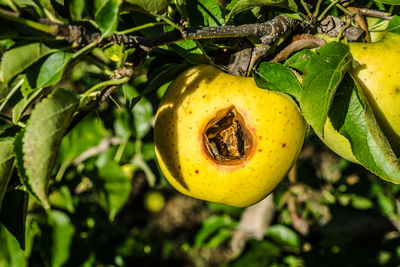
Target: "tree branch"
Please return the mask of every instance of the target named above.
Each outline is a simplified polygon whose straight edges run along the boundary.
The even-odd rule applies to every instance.
[[[231,38],[253,36],[261,38],[262,43],[266,44],[270,44],[276,40],[279,36],[294,26],[296,21],[283,15],[279,15],[273,19],[264,23],[248,24],[236,26],[220,26],[212,27],[190,28],[181,31],[177,30],[145,37],[120,34],[115,34],[110,37],[104,39],[97,45],[102,46],[110,42],[114,42],[118,44],[124,43],[125,47],[130,48],[140,48],[146,50],[167,44],[185,40],[209,39],[216,38]],[[70,25],[59,25],[59,30],[57,34],[69,42],[79,46],[83,46],[95,41],[99,41],[101,36],[100,32],[90,33],[83,26]]]

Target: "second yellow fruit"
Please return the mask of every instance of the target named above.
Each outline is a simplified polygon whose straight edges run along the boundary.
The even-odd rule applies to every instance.
[[[359,62],[359,67],[355,68],[351,72],[354,77],[366,96],[368,101],[372,108],[377,121],[387,137],[392,148],[396,155],[400,158],[400,57],[400,35],[390,33],[386,33],[382,39],[374,43],[360,43],[354,42],[349,44],[350,51],[355,61]],[[324,141],[331,149],[344,158],[354,162],[358,162],[352,153],[349,141],[338,133],[332,126],[328,119],[324,129]]]

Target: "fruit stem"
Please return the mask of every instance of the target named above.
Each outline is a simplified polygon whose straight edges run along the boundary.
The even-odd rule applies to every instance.
[[[314,17],[318,16],[319,11],[321,3],[322,3],[322,0],[318,0],[315,10],[313,16],[314,14]]]
[[[310,18],[313,16],[309,9],[304,1],[305,0],[300,0],[301,3],[307,14]]]
[[[319,21],[320,21],[324,18],[325,18],[326,13],[334,6],[340,1],[338,0],[334,1],[331,1],[330,5],[327,6],[329,7],[326,7],[317,19]]]

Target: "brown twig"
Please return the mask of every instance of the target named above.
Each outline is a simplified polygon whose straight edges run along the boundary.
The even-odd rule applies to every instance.
[[[304,34],[299,37],[301,38],[294,41],[279,52],[271,61],[274,62],[278,62],[282,61],[286,59],[292,54],[302,49],[307,48],[314,48],[322,46],[325,44],[325,41],[320,38],[314,36],[310,34]]]
[[[303,217],[298,215],[296,208],[296,198],[294,195],[290,194],[288,197],[288,208],[290,217],[292,221],[293,228],[297,230],[298,232],[304,236],[308,235],[309,231],[309,226],[307,222]]]
[[[231,246],[234,255],[237,255],[243,249],[245,244],[247,240],[254,238],[260,240],[262,239],[264,235],[267,228],[271,223],[275,213],[275,206],[273,200],[273,195],[271,194],[265,198],[265,199],[258,203],[246,208],[241,217],[239,224],[235,230],[232,237]]]
[[[392,16],[387,15],[387,13],[380,11],[371,9],[356,7],[347,7],[348,10],[361,16],[366,16],[379,18],[387,20],[390,20],[394,17]]]
[[[77,165],[89,158],[100,154],[104,152],[112,145],[116,145],[120,144],[121,140],[117,137],[113,136],[113,137],[103,139],[98,145],[90,148],[81,153],[81,154],[74,159],[73,164],[73,165]]]
[[[363,16],[359,11],[359,8],[347,7],[348,10],[353,12],[355,13],[354,20],[356,21],[360,28],[362,28],[365,32],[365,41],[369,43],[370,41],[371,43],[370,33],[369,35],[368,27]]]

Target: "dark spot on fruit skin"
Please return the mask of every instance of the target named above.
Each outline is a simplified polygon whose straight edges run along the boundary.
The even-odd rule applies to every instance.
[[[204,99],[206,96],[207,95],[203,95],[202,98]]]
[[[179,164],[178,167],[179,171],[181,168],[181,166]]]
[[[192,114],[192,111],[189,111],[189,114]]]
[[[195,173],[198,174],[199,172],[199,170],[195,170]]]
[[[258,149],[258,152],[262,152],[262,149]]]
[[[395,88],[395,93],[398,94],[400,93],[400,88],[398,87]]]
[[[262,140],[262,136],[259,136],[259,140]]]
[[[283,143],[282,146],[282,148],[285,148],[286,147],[286,143]]]

